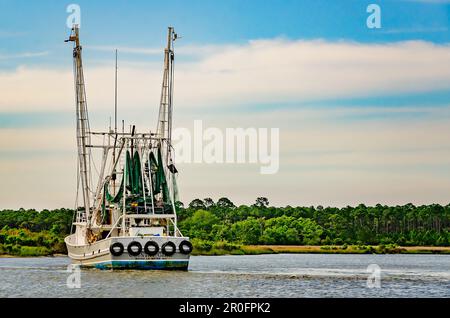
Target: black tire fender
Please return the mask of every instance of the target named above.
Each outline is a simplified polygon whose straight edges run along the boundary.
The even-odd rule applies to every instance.
[[[135,241],[133,241],[128,245],[127,250],[128,254],[132,256],[139,256],[141,254],[142,250],[142,246],[139,242]],[[137,251],[135,251],[134,252],[133,247],[137,247]]]
[[[163,254],[167,256],[172,256],[176,251],[176,246],[173,242],[167,241],[169,242],[164,243],[161,248]],[[172,251],[167,250],[168,247],[171,247],[172,249]]]
[[[193,247],[192,243],[186,240],[183,240],[179,245],[179,249],[180,253],[187,255],[191,253],[193,249]]]
[[[155,256],[159,251],[159,246],[156,242],[152,241],[148,241],[145,245],[144,247],[144,251],[147,255],[151,256]],[[149,249],[152,247],[154,247],[154,249]]]
[[[110,247],[110,252],[112,255],[117,257],[122,255],[124,251],[124,247],[122,243],[118,242],[114,242]]]

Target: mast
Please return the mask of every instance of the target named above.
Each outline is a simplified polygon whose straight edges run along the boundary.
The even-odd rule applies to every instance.
[[[165,50],[164,69],[162,87],[157,131],[157,136],[162,140],[166,140],[167,144],[166,160],[168,159],[170,151],[172,124],[172,110],[173,88],[174,55],[173,46],[173,42],[177,39],[177,35],[174,31],[173,26],[168,28],[167,46]]]
[[[74,42],[73,56],[76,100],[77,133],[78,156],[80,168],[80,173],[82,188],[84,209],[86,217],[86,221],[90,224],[90,187],[88,175],[90,170],[89,163],[89,153],[87,147],[89,143],[89,125],[84,78],[82,60],[82,49],[79,38],[79,29],[78,25],[74,25],[70,37],[64,42]]]

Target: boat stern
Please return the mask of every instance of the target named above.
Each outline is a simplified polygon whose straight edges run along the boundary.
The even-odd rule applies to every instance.
[[[187,237],[116,237],[98,241],[89,245],[79,246],[69,244],[71,240],[69,236],[66,240],[69,256],[72,260],[73,264],[91,268],[121,270],[188,270],[190,257],[192,250],[192,245]]]

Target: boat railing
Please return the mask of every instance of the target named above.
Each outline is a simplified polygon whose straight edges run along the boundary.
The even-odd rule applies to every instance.
[[[164,214],[165,212],[165,208],[163,207],[154,207],[154,213],[157,214]]]
[[[86,214],[84,210],[78,210],[77,213],[76,218],[76,222],[79,223],[85,223],[87,220]]]
[[[158,214],[154,213],[156,214],[133,214],[121,215],[110,229],[109,233],[108,234],[105,239],[108,239],[111,235],[115,229],[121,229],[122,227],[122,221],[125,216],[125,228],[129,228],[130,226],[130,220],[133,219],[168,219],[173,224],[175,231],[175,236],[182,236],[182,235],[175,222],[176,216],[175,214]]]

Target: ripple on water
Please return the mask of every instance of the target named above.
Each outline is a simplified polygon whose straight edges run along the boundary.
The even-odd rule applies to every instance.
[[[65,257],[20,259],[14,258],[0,259],[0,297],[191,297],[450,297],[450,256],[436,255],[340,255],[296,254],[292,255],[224,256],[192,257],[189,272],[155,271],[117,271],[83,270],[81,274],[82,289],[70,289],[65,286],[68,275],[67,268],[70,261]],[[381,280],[382,288],[378,289],[367,288],[367,274],[366,269],[369,264],[378,264],[382,270]]]

